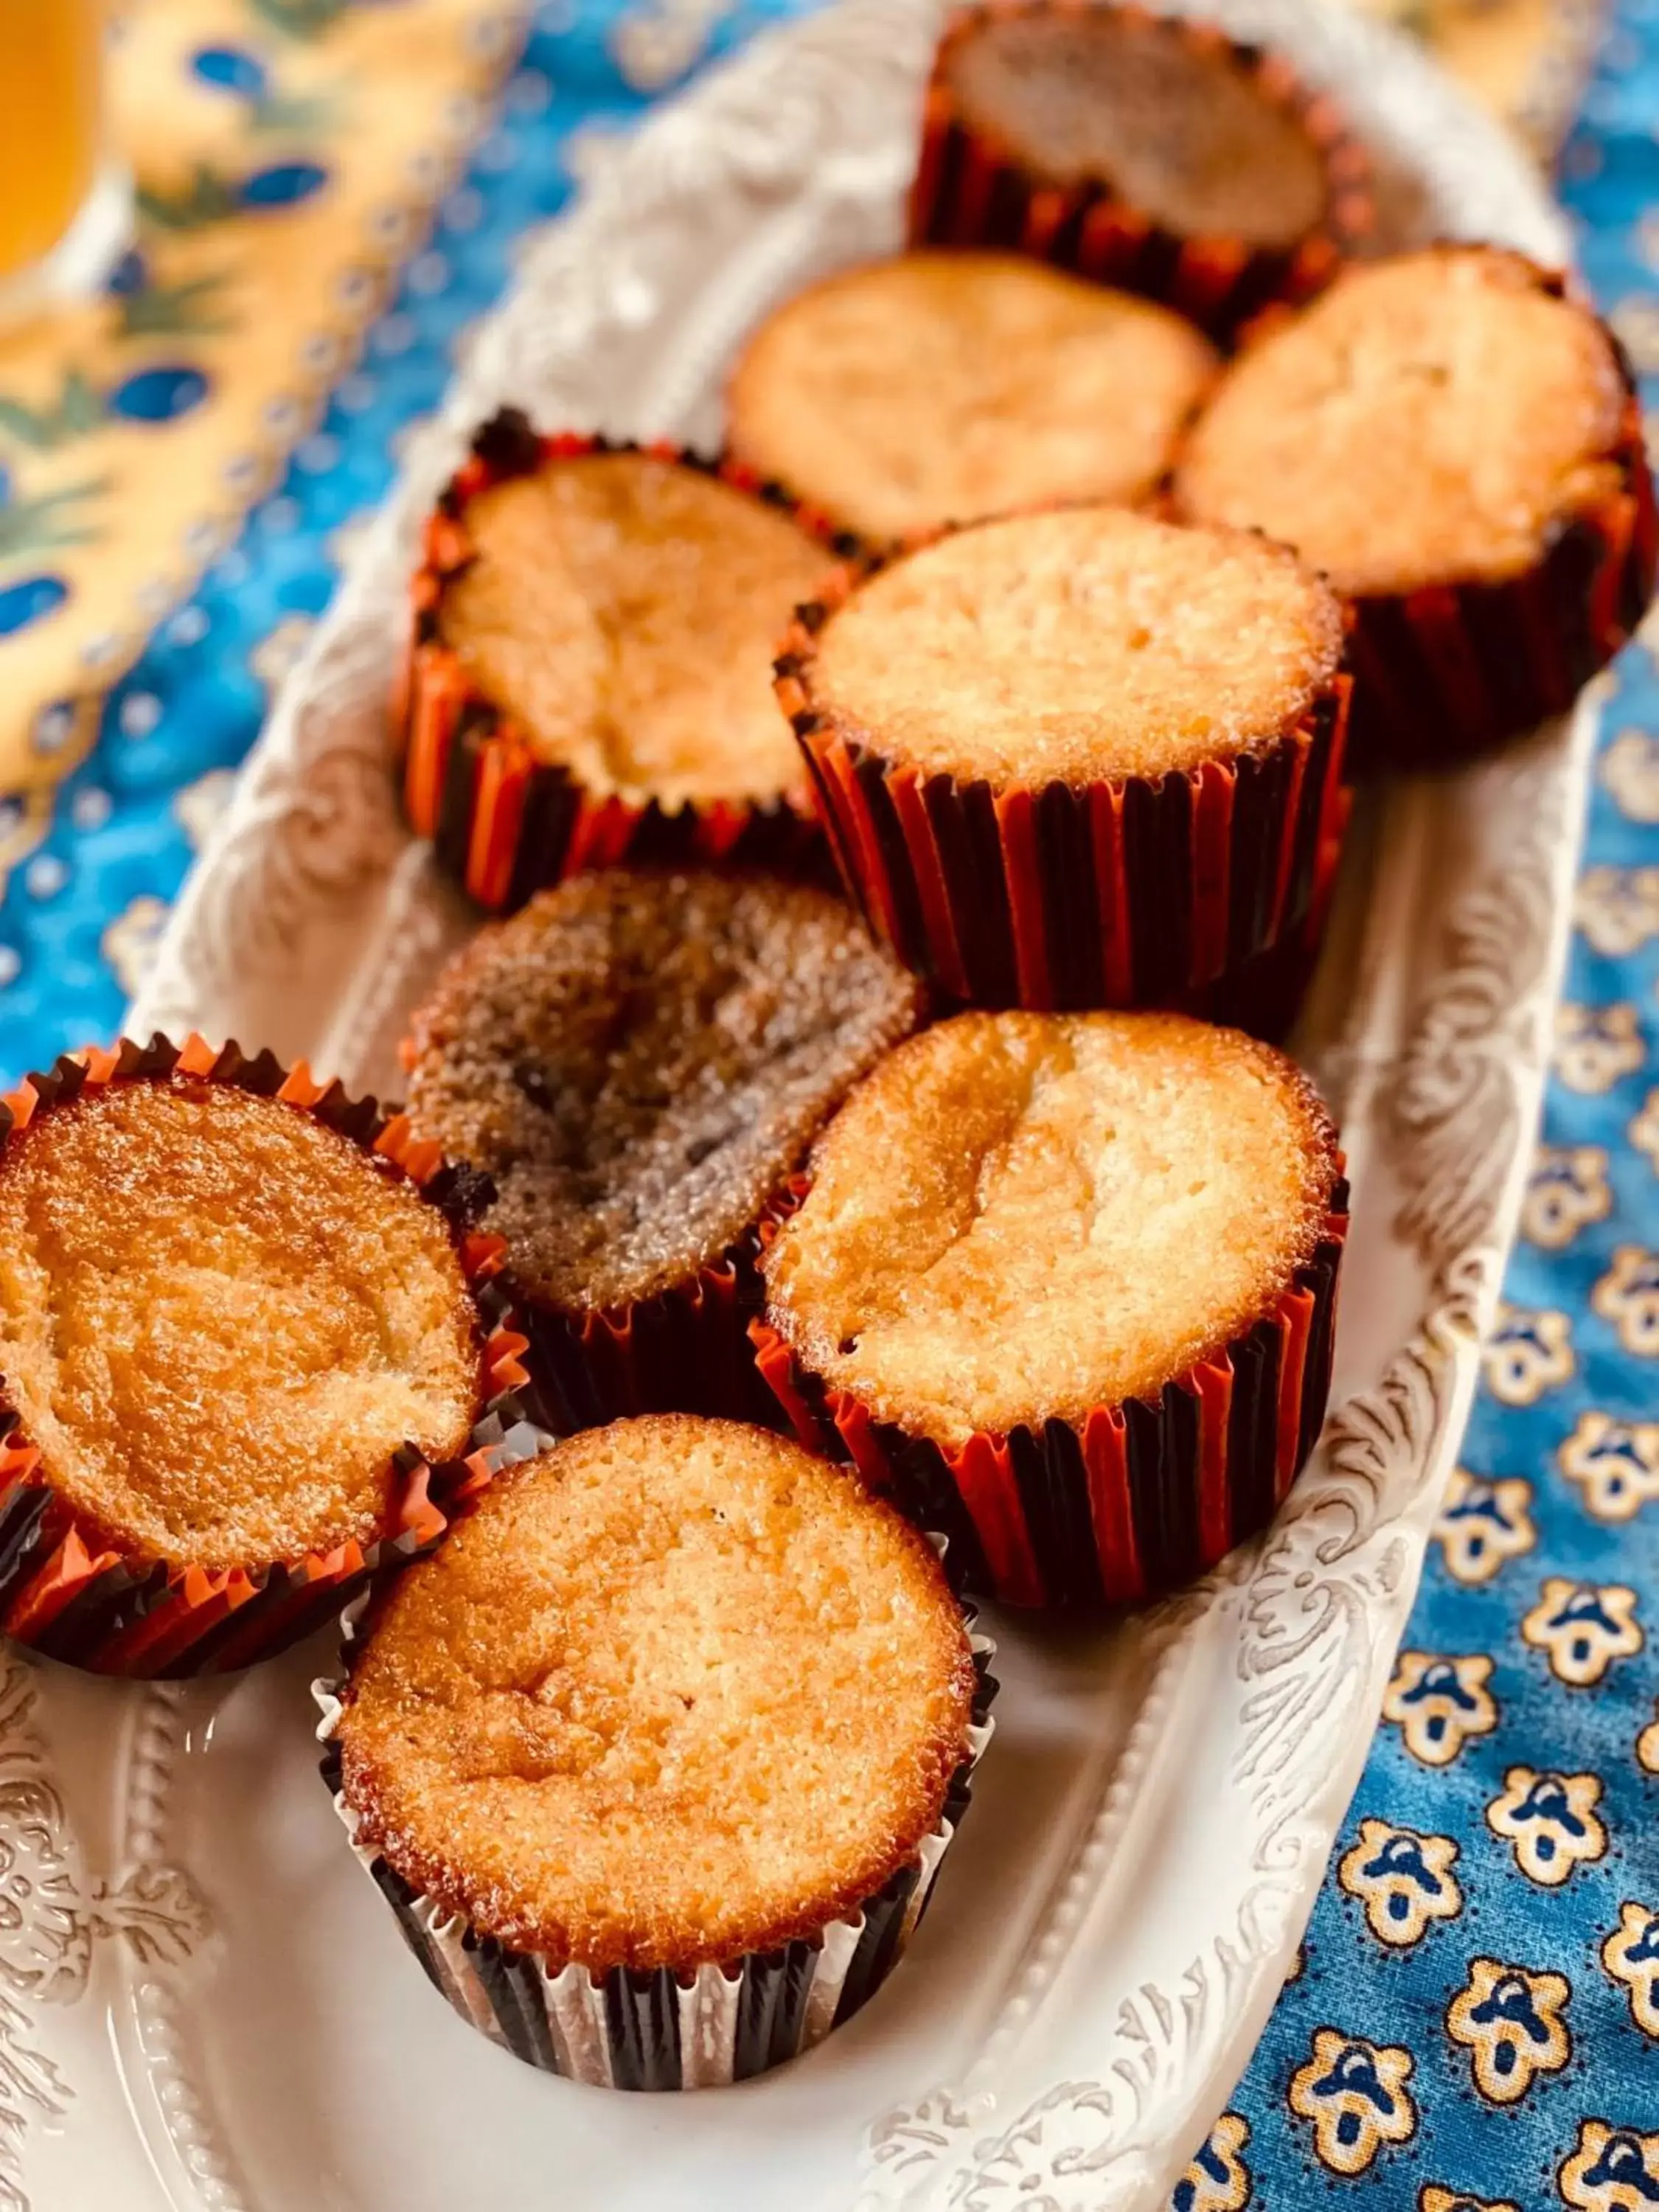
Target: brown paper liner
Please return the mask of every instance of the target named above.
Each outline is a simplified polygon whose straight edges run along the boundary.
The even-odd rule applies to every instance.
[[[896,763],[818,710],[813,686],[817,635],[859,579],[843,568],[797,613],[775,665],[776,693],[805,756],[833,851],[849,895],[872,931],[949,999],[980,1006],[1058,1010],[1179,1006],[1299,931],[1311,907],[1318,870],[1344,821],[1342,775],[1351,679],[1337,674],[1297,723],[1263,750],[1161,777],[1000,787]]]
[[[1152,1598],[1188,1583],[1270,1522],[1316,1442],[1328,1396],[1340,1267],[1348,1223],[1348,1186],[1337,1182],[1316,1254],[1272,1310],[1216,1354],[1164,1386],[1156,1400],[1135,1399],[1004,1435],[978,1432],[955,1450],[873,1416],[854,1396],[826,1385],[764,1318],[752,1325],[759,1365],[804,1444],[848,1462],[911,1518],[946,1535],[969,1589],[1012,1606],[1090,1610]]]
[[[776,1428],[779,1407],[759,1374],[749,1328],[763,1305],[763,1287],[758,1267],[763,1224],[792,1211],[806,1188],[804,1178],[791,1178],[751,1230],[686,1281],[646,1300],[584,1313],[561,1307],[503,1272],[501,1288],[525,1334],[524,1365],[548,1423],[561,1434],[645,1413],[677,1412],[732,1419]]]
[[[1357,687],[1353,723],[1355,762],[1363,768],[1418,769],[1453,766],[1571,708],[1580,690],[1632,637],[1652,598],[1659,558],[1659,526],[1633,376],[1620,354],[1628,395],[1613,453],[1624,477],[1620,490],[1565,523],[1538,564],[1517,578],[1497,583],[1450,583],[1400,596],[1356,597],[1349,647]],[[1559,297],[1565,280],[1539,270],[1539,287]]]
[[[1182,21],[1180,33],[1206,54],[1228,58],[1299,125],[1323,156],[1327,178],[1326,213],[1320,227],[1289,247],[1259,247],[1225,235],[1182,236],[1121,198],[1103,180],[1055,186],[1030,173],[1016,149],[967,122],[957,111],[948,82],[950,57],[987,14],[1042,12],[1076,16],[1099,0],[991,0],[990,6],[960,9],[945,24],[926,101],[921,149],[909,201],[908,238],[913,244],[1010,248],[1108,284],[1163,301],[1223,339],[1272,301],[1303,301],[1322,287],[1371,231],[1374,217],[1370,158],[1334,100],[1304,85],[1281,56],[1229,40],[1212,25]],[[1124,5],[1113,12],[1136,22],[1164,21],[1143,9]]]
[[[15,1642],[94,1672],[137,1679],[173,1678],[240,1668],[285,1648],[334,1615],[352,1595],[386,1580],[441,1537],[482,1477],[472,1465],[430,1466],[411,1448],[394,1455],[392,1496],[384,1533],[366,1545],[352,1538],[325,1553],[210,1569],[128,1556],[116,1537],[58,1491],[0,1383],[0,1629]],[[445,1164],[435,1146],[414,1141],[406,1117],[382,1115],[373,1099],[351,1100],[338,1084],[319,1085],[302,1063],[288,1071],[268,1052],[250,1060],[234,1042],[218,1050],[194,1034],[178,1048],[159,1034],[145,1047],[131,1041],[60,1059],[50,1073],[33,1075],[0,1103],[0,1146],[32,1121],[98,1085],[180,1074],[278,1099],[312,1115],[416,1184],[448,1219],[459,1258],[480,1304],[480,1405],[526,1382],[518,1357],[526,1343],[489,1279],[499,1271],[502,1242],[471,1226],[477,1179]]]
[[[471,559],[465,516],[469,501],[489,487],[548,464],[595,453],[637,452],[700,471],[779,507],[835,551],[851,549],[824,519],[729,457],[710,462],[668,443],[640,447],[571,433],[540,436],[517,410],[504,410],[477,433],[471,455],[451,482],[426,526],[422,563],[412,581],[412,633],[392,702],[392,723],[404,811],[416,834],[433,840],[438,860],[479,905],[495,912],[518,908],[536,890],[584,867],[702,860],[799,872],[820,857],[821,843],[808,791],[787,792],[769,801],[738,799],[686,803],[678,808],[587,790],[568,769],[537,759],[532,742],[473,684],[459,656],[441,641],[435,614],[445,583]]]

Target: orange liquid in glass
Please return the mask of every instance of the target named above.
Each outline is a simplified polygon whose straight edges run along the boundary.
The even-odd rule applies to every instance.
[[[102,55],[102,0],[0,0],[0,280],[16,274],[51,252],[73,222],[93,182],[100,154],[100,76]]]

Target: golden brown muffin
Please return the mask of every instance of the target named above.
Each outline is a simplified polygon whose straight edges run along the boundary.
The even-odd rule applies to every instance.
[[[392,1455],[408,1443],[433,1460],[460,1451],[480,1408],[481,1330],[448,1220],[417,1191],[344,1135],[283,1101],[177,1075],[88,1088],[13,1133],[0,1153],[0,1361],[6,1399],[41,1458],[43,1477],[73,1510],[79,1527],[129,1559],[214,1567],[288,1560],[392,1534]]]
[[[829,891],[767,878],[616,869],[574,878],[480,935],[454,959],[412,1025],[408,1110],[417,1131],[489,1176],[497,1195],[480,1218],[507,1242],[507,1263],[520,1288],[575,1314],[635,1304],[691,1281],[750,1231],[849,1086],[921,1018],[917,984]]]
[[[1131,501],[1152,488],[1166,467],[1177,435],[1212,378],[1217,359],[1206,339],[1179,316],[1145,301],[1006,254],[919,252],[852,270],[806,289],[775,312],[748,342],[728,387],[731,442],[741,458],[849,531],[876,543],[1063,496]]]
[[[1027,787],[1167,775],[1279,743],[1334,678],[1342,653],[1342,617],[1336,597],[1288,551],[1243,533],[1186,528],[1091,504],[982,524],[947,536],[860,583],[821,628],[806,684],[811,705],[837,731],[923,773]]]
[[[1062,1016],[964,1013],[898,1047],[853,1094],[814,1151],[811,1194],[779,1233],[766,1259],[766,1318],[809,1375],[886,1422],[951,1451],[975,1436],[1084,1421],[1092,1410],[1148,1398],[1247,1334],[1273,1309],[1318,1252],[1341,1172],[1333,1129],[1311,1086],[1284,1054],[1242,1034],[1170,1014]]]
[[[811,1936],[880,1890],[939,1826],[952,1778],[966,1755],[975,1675],[961,1615],[928,1542],[852,1479],[785,1441],[738,1425],[670,1417],[623,1423],[572,1439],[500,1480],[437,1555],[411,1569],[384,1605],[354,1666],[337,1729],[345,1805],[360,1817],[356,1840],[378,1848],[396,1874],[486,1935],[561,1966],[691,1969]]]
[[[1222,234],[1255,246],[1287,247],[1318,226],[1327,210],[1326,159],[1298,113],[1279,99],[1219,41],[1199,42],[1182,24],[1133,9],[1097,7],[982,9],[944,57],[945,82],[966,128],[1006,151],[1043,183],[1061,186],[1096,183],[1176,234]]]
[[[1438,247],[1350,270],[1318,301],[1251,346],[1228,373],[1193,434],[1179,469],[1176,494],[1182,511],[1200,522],[1261,529],[1297,549],[1344,593],[1398,594],[1435,583],[1503,581],[1534,567],[1566,523],[1620,491],[1623,471],[1614,457],[1627,392],[1611,338],[1591,312],[1557,295],[1522,258],[1492,247]]]
[[[436,635],[457,654],[468,683],[520,732],[537,763],[565,769],[588,795],[659,804],[666,812],[700,801],[771,799],[799,784],[799,765],[767,696],[767,661],[793,603],[806,592],[824,565],[823,545],[775,507],[702,470],[638,452],[595,453],[548,458],[533,471],[495,483],[466,502],[464,527],[471,557],[446,580],[435,611]]]

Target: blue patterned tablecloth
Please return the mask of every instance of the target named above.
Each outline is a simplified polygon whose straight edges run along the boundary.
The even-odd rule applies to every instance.
[[[1579,2212],[1643,2212],[1659,2204],[1659,1062],[1650,1058],[1659,971],[1659,675],[1643,644],[1626,653],[1601,754],[1556,1070],[1502,1327],[1371,1755],[1293,1978],[1232,2104],[1173,2200],[1179,2212],[1342,2204],[1437,2212],[1570,2205]],[[564,202],[592,133],[623,126],[678,66],[731,46],[795,0],[738,7],[561,0],[542,7],[496,120],[367,348],[281,485],[108,700],[95,752],[61,789],[52,830],[11,878],[0,913],[0,1057],[6,1079],[115,1028],[179,885],[283,673],[327,599],[358,529],[392,482],[401,435],[440,399],[458,335],[501,289],[519,231]],[[1659,3],[1625,0],[1563,171],[1589,276],[1644,374],[1659,381]]]

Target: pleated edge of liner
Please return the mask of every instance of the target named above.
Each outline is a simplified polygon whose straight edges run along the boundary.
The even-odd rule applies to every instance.
[[[1259,264],[1285,263],[1279,297],[1291,303],[1315,294],[1372,234],[1376,220],[1376,171],[1370,149],[1337,94],[1313,85],[1277,46],[1237,37],[1203,18],[1168,15],[1128,0],[979,0],[950,9],[941,29],[924,97],[917,168],[906,203],[906,240],[912,247],[933,242],[916,218],[921,210],[933,216],[939,206],[939,177],[933,175],[923,201],[924,175],[951,131],[1020,179],[1028,197],[1021,251],[1046,259],[1042,244],[1071,219],[1098,206],[1118,210],[1143,227],[1142,243],[1168,238],[1183,255],[1218,257],[1233,285]],[[1299,127],[1319,155],[1325,182],[1325,203],[1316,224],[1285,246],[1261,246],[1220,231],[1175,231],[1102,179],[1085,178],[1068,185],[1045,184],[1032,170],[1022,153],[992,128],[969,125],[951,93],[945,74],[951,55],[983,21],[1046,14],[1073,18],[1108,13],[1134,26],[1172,30],[1202,56],[1230,59],[1279,112]],[[1201,319],[1203,310],[1176,307],[1191,319]],[[1219,312],[1224,292],[1209,311]]]
[[[576,431],[538,432],[522,409],[504,405],[474,433],[470,456],[447,483],[422,526],[422,556],[410,580],[411,620],[393,685],[390,719],[398,791],[405,817],[416,835],[436,839],[442,825],[450,757],[456,744],[477,742],[479,763],[467,811],[465,861],[458,872],[469,895],[493,911],[509,902],[518,860],[521,822],[504,838],[496,832],[486,764],[494,763],[498,781],[540,773],[564,785],[577,811],[559,874],[623,860],[635,834],[654,814],[683,831],[695,850],[714,861],[724,859],[750,830],[787,842],[818,826],[809,781],[766,798],[685,799],[672,809],[644,791],[590,793],[568,767],[540,759],[514,722],[470,677],[459,654],[438,635],[435,614],[445,587],[474,557],[462,523],[468,504],[486,489],[559,462],[596,456],[635,455],[693,471],[781,513],[823,547],[826,565],[863,558],[862,543],[812,506],[724,448],[710,456],[669,440],[645,442]]]
[[[844,1419],[866,1432],[885,1468],[896,1469],[896,1452],[916,1442],[933,1450],[977,1534],[986,1566],[1000,1587],[984,1594],[989,1601],[1046,1612],[1068,1609],[1048,1599],[1034,1552],[1028,1563],[1036,1578],[1036,1594],[1021,1595],[997,1577],[975,1513],[957,1474],[960,1462],[977,1447],[1006,1458],[1012,1437],[1022,1431],[1039,1445],[1050,1421],[1002,1431],[975,1430],[962,1445],[950,1449],[896,1422],[880,1420],[851,1392],[838,1389],[808,1366],[763,1307],[750,1329],[759,1369],[777,1397],[793,1435],[806,1448],[836,1456],[825,1431],[833,1432],[842,1460],[868,1482],[872,1480],[842,1423]],[[1233,1348],[1248,1342],[1260,1325],[1285,1326],[1291,1300],[1310,1295],[1318,1310],[1321,1255],[1332,1250],[1326,1287],[1332,1352],[1352,1218],[1352,1193],[1346,1160],[1337,1142],[1334,1158],[1334,1176],[1315,1249],[1272,1306],[1206,1358],[1194,1363],[1160,1387],[1155,1403],[1161,1407],[1170,1393],[1185,1389],[1202,1404],[1204,1395],[1197,1379],[1205,1370],[1231,1361]],[[1063,1419],[1085,1452],[1088,1424],[1102,1414],[1122,1426],[1127,1399],[1090,1407],[1081,1417]],[[1275,1513],[1304,1465],[1298,1430],[1293,1462],[1285,1480],[1273,1486]],[[1141,1606],[1168,1594],[1162,1587],[1150,1587],[1136,1596],[1106,1601]],[[763,1240],[763,1261],[788,1216],[772,1223]],[[786,1370],[787,1396],[768,1368],[781,1364]],[[1234,1547],[1230,1543],[1198,1570],[1205,1572]],[[810,1438],[801,1425],[803,1413],[811,1425]],[[1241,1531],[1232,1543],[1247,1540],[1249,1531]],[[822,1409],[812,1402],[815,1393],[822,1397]]]
[[[549,1328],[562,1331],[592,1378],[596,1396],[601,1395],[592,1347],[605,1339],[624,1363],[635,1359],[631,1338],[641,1316],[678,1312],[694,1326],[719,1326],[709,1313],[714,1302],[731,1295],[733,1316],[739,1314],[745,1280],[761,1285],[760,1267],[769,1224],[784,1219],[796,1209],[811,1182],[802,1169],[792,1170],[768,1197],[753,1221],[717,1254],[699,1264],[687,1278],[641,1297],[581,1310],[565,1306],[525,1285],[505,1256],[495,1281],[526,1342],[520,1358],[528,1378],[510,1402],[533,1393],[538,1408],[532,1416],[550,1429],[557,1425],[549,1419],[559,1386],[548,1372],[538,1328]],[[741,1358],[749,1340],[746,1320],[736,1331],[736,1346]],[[630,1417],[626,1408],[602,1415],[602,1421]],[[746,1419],[751,1417],[736,1412],[726,1418]]]
[[[339,1786],[337,1741],[355,1641],[376,1592],[365,1589],[340,1614],[339,1672],[314,1679],[310,1689],[319,1717],[313,1735],[324,1751],[319,1767],[355,1858],[383,1896],[388,1881],[402,1893],[399,1917],[424,1940],[420,1960],[452,2008],[493,2043],[517,2057],[473,1960],[481,1942],[489,1942],[504,1966],[529,1964],[543,2002],[550,2045],[559,2063],[539,2069],[592,2087],[617,2087],[616,2051],[605,2002],[607,1989],[628,1984],[631,1970],[619,1966],[598,1978],[577,1960],[551,1974],[540,1957],[477,1936],[466,1913],[453,1911],[398,1875],[380,1850],[357,1841],[362,1817]],[[940,1866],[968,1809],[973,1780],[995,1729],[995,1640],[978,1627],[978,1607],[953,1587],[974,1664],[975,1685],[965,1752],[947,1784],[945,1805],[957,1804],[920,1843],[915,1858],[900,1869],[853,1916],[826,1923],[811,1940],[817,1953],[797,2046],[757,2071],[804,2055],[830,2034],[869,1914],[896,1877],[913,1869],[917,1875],[885,1969],[866,1995],[872,1997],[900,1960],[928,1902]],[[746,1952],[733,1962],[707,1961],[675,1982],[681,2090],[729,2086],[736,2080],[741,1999],[751,1967],[777,1954]],[[533,1455],[556,1441],[526,1423],[504,1438],[500,1466]],[[927,1534],[943,1565],[947,1540]]]
[[[1062,788],[1079,799],[1097,792],[1109,793],[1120,812],[1131,788],[1160,795],[1173,779],[1187,782],[1195,824],[1204,772],[1213,766],[1231,772],[1234,763],[1217,762],[1152,775],[1101,776],[1078,786],[1055,777],[1040,784],[998,784],[983,776],[964,779],[947,771],[926,772],[883,752],[876,734],[844,727],[813,690],[818,635],[860,587],[891,566],[950,538],[995,524],[1104,504],[1085,498],[1060,498],[964,522],[931,526],[832,568],[811,599],[796,605],[773,662],[774,694],[803,754],[817,799],[817,815],[848,894],[873,933],[895,945],[901,933],[884,919],[892,905],[891,870],[871,853],[871,884],[848,844],[852,830],[841,805],[831,804],[825,783],[840,784],[826,763],[836,744],[842,745],[855,771],[868,761],[890,795],[896,779],[911,773],[919,792],[943,781],[952,805],[962,807],[975,789],[986,790],[994,806],[1024,798],[1035,811],[1051,789]],[[1322,723],[1328,720],[1330,747],[1310,866],[1310,905],[1333,824],[1346,825],[1342,805],[1355,684],[1351,657],[1355,623],[1350,603],[1333,592],[1340,611],[1343,642],[1336,667],[1290,725],[1267,743],[1261,758],[1303,743],[1306,760],[1320,741]],[[1285,874],[1279,897],[1287,897],[1293,872],[1297,815],[1288,805],[1279,828]],[[1011,906],[1011,957],[1022,985],[1028,964]],[[1258,958],[1283,943],[1287,926],[1281,914],[1274,937],[1244,958]],[[1257,530],[1241,534],[1298,561],[1293,551]],[[1196,993],[1226,981],[1226,967],[1190,987]],[[933,947],[935,920],[924,900],[922,933]],[[1190,526],[1147,505],[1146,519]],[[950,998],[963,998],[947,981],[930,976]],[[1127,915],[1127,880],[1120,890]]]
[[[0,1515],[30,1499],[19,1559],[7,1563],[3,1632],[11,1640],[92,1672],[133,1679],[159,1679],[207,1637],[214,1639],[207,1661],[231,1650],[227,1672],[270,1656],[314,1625],[318,1603],[397,1567],[438,1542],[481,1479],[464,1458],[434,1462],[408,1444],[390,1455],[398,1482],[392,1512],[398,1524],[366,1544],[353,1537],[327,1551],[211,1569],[166,1561],[135,1562],[104,1541],[104,1533],[53,1484],[0,1375]],[[313,1118],[409,1184],[444,1218],[478,1324],[478,1423],[529,1382],[519,1357],[527,1346],[510,1304],[495,1283],[505,1242],[475,1230],[474,1213],[484,1179],[414,1139],[405,1115],[384,1111],[373,1096],[352,1097],[337,1079],[319,1084],[302,1059],[288,1066],[266,1048],[249,1057],[234,1039],[216,1048],[196,1031],[178,1045],[159,1030],[144,1045],[123,1036],[112,1048],[89,1047],[60,1055],[50,1070],[32,1072],[0,1099],[0,1152],[38,1118],[93,1090],[129,1081],[170,1081],[176,1074],[277,1101]],[[108,1598],[123,1607],[113,1626],[78,1650],[54,1650],[52,1631],[106,1577],[123,1577]],[[280,1577],[297,1601],[265,1638],[236,1634],[237,1617]],[[146,1640],[137,1633],[166,1606],[178,1605],[177,1617]],[[40,1532],[55,1517],[59,1526],[44,1558],[31,1558]],[[44,1620],[18,1620],[19,1608],[57,1600]],[[149,1654],[149,1667],[121,1661],[121,1644],[135,1644],[133,1662]],[[206,1609],[214,1618],[186,1634],[189,1622]]]

